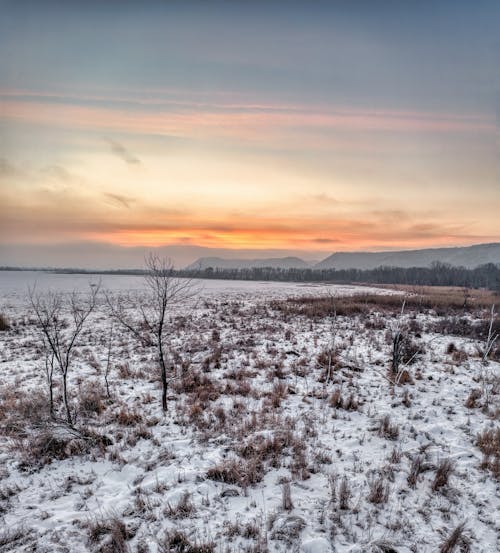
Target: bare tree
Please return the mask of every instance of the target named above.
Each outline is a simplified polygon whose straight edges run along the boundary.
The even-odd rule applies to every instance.
[[[55,418],[54,409],[54,400],[53,396],[54,384],[54,368],[55,356],[53,352],[48,345],[46,339],[44,339],[45,362],[45,366],[44,366],[48,390],[49,400],[49,408],[50,416],[53,420]]]
[[[196,294],[197,290],[191,279],[177,277],[171,260],[151,253],[146,257],[145,262],[147,271],[145,275],[146,296],[142,298],[138,297],[134,298],[122,296],[114,298],[107,294],[106,296],[112,315],[121,325],[127,329],[144,345],[155,345],[162,387],[162,410],[167,412],[167,395],[169,378],[168,360],[169,316],[173,307],[185,302]]]
[[[484,345],[482,361],[486,364],[489,356],[496,341],[499,337],[499,333],[494,332],[495,312],[495,305],[492,305],[490,315],[490,320],[488,330],[488,334]]]
[[[53,412],[52,386],[53,370],[55,365],[62,376],[62,391],[67,423],[71,426],[73,422],[68,396],[68,377],[75,346],[88,318],[95,308],[100,285],[91,286],[88,296],[82,297],[75,291],[68,296],[60,292],[51,292],[44,294],[36,294],[34,288],[29,290],[29,299],[45,343],[47,360],[46,371],[48,381],[50,398]]]
[[[107,395],[108,399],[111,397],[109,385],[109,374],[111,366],[111,354],[113,335],[114,326],[112,320],[110,327],[108,339],[108,345],[107,352],[106,365],[104,377]]]

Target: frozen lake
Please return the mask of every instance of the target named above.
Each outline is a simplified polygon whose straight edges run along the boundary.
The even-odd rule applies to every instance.
[[[58,274],[40,271],[0,271],[0,308],[7,308],[27,304],[28,289],[35,287],[38,292],[55,291],[67,292],[88,290],[89,285],[100,283],[103,290],[108,290],[112,292],[144,290],[144,280],[142,276],[116,275],[64,274]],[[331,293],[335,295],[348,295],[354,293],[372,292],[378,289],[349,285],[336,285],[309,283],[300,283],[198,279],[194,283],[199,287],[201,297],[226,297],[235,299],[253,297],[257,298],[274,297],[283,297],[295,295]]]

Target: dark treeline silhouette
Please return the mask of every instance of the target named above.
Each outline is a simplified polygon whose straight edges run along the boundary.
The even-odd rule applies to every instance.
[[[442,286],[454,286],[472,288],[484,288],[500,292],[500,266],[492,263],[484,264],[472,269],[441,263],[434,263],[429,267],[415,267],[407,268],[384,266],[372,269],[339,269],[285,268],[262,267],[231,269],[214,268],[210,267],[204,269],[190,270],[172,270],[172,275],[181,277],[210,279],[294,282],[328,282],[342,284],[356,283],[375,284],[392,284]],[[52,272],[58,274],[84,274],[141,276],[148,272],[143,269],[95,270],[67,268],[52,269],[5,267],[0,267],[0,271],[17,271],[21,270]]]
[[[178,275],[193,278],[241,280],[250,280],[306,282],[363,283],[450,286],[454,286],[474,288],[484,288],[500,291],[500,267],[492,263],[479,266],[473,269],[458,267],[440,263],[435,263],[428,267],[419,267],[405,268],[384,266],[373,269],[364,270],[358,269],[327,269],[291,268],[287,269],[267,267],[259,268],[224,269],[211,267],[200,270],[190,270],[178,271]]]

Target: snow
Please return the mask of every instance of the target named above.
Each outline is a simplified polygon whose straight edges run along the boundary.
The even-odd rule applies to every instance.
[[[332,341],[330,320],[283,314],[269,307],[269,300],[291,296],[390,292],[362,287],[208,280],[202,282],[197,301],[175,313],[185,317],[182,324],[174,324],[170,345],[191,370],[203,373],[221,389],[203,405],[200,415],[193,414],[194,396],[171,389],[168,414],[162,415],[153,349],[141,347],[125,329],[115,328],[110,379],[113,402],[105,400],[104,413],[77,421],[111,437],[113,445],[26,470],[20,465],[21,451],[14,438],[0,432],[0,518],[5,528],[25,528],[26,538],[7,545],[5,551],[60,551],[104,551],[102,541],[90,542],[88,522],[118,516],[131,530],[127,543],[129,552],[157,551],[166,531],[181,530],[194,542],[214,542],[216,552],[251,551],[326,553],[382,551],[378,544],[386,543],[399,553],[433,553],[462,520],[473,552],[490,553],[498,549],[500,495],[493,474],[481,468],[482,454],[475,444],[476,433],[497,426],[499,363],[481,364],[475,339],[444,335],[433,332],[434,314],[403,315],[419,323],[425,351],[410,368],[414,383],[393,387],[385,377],[391,346],[386,334],[398,321],[382,312],[383,328],[370,328],[364,315],[336,318],[335,345],[341,361],[329,384],[322,382],[317,356]],[[38,290],[86,291],[89,281],[100,280],[104,290],[144,292],[142,277],[0,272],[0,309],[13,324],[11,331],[0,332],[0,368],[3,378],[0,389],[24,393],[45,389],[40,336],[26,301],[27,289],[35,283]],[[222,461],[235,458],[243,471],[245,459],[238,454],[242,447],[289,430],[301,447],[285,447],[274,462],[268,457],[264,462],[262,481],[244,487],[207,478],[207,471]],[[81,339],[70,376],[74,408],[85,381],[101,387],[106,359],[109,318],[103,301]],[[380,473],[390,488],[387,502],[379,504],[368,502],[369,482]],[[447,457],[455,463],[448,485],[438,491],[431,490],[438,463]],[[336,388],[347,398],[351,392],[360,404],[357,411],[331,407],[328,399]],[[173,518],[164,513],[167,505],[175,507],[187,492],[194,509],[187,517]],[[427,465],[413,489],[407,482],[412,458],[420,454]],[[139,411],[144,423],[127,426],[119,423],[116,414],[122,408]],[[399,429],[397,440],[379,434],[379,420],[386,414]],[[339,507],[339,486],[345,476],[351,492],[347,510]],[[464,407],[472,388],[484,390],[477,408]],[[292,510],[282,509],[283,481],[290,481]],[[467,355],[464,361],[456,361],[446,351],[450,340]],[[273,389],[283,383],[288,393],[273,405]],[[249,385],[240,392],[221,392],[226,384],[243,384]],[[301,454],[305,455],[307,475],[293,469]],[[218,423],[215,408],[223,408],[228,422]],[[490,407],[481,409],[485,390],[489,391]],[[394,449],[401,457],[389,460]],[[213,342],[214,328],[221,340]],[[219,348],[220,362],[212,360]],[[127,362],[128,373],[119,370]]]

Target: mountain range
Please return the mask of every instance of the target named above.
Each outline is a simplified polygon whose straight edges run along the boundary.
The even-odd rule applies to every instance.
[[[427,267],[437,262],[451,265],[471,268],[488,263],[500,264],[500,243],[491,243],[462,247],[436,248],[397,251],[375,252],[340,252],[334,253],[318,263],[309,263],[297,257],[290,257],[259,259],[228,259],[220,257],[201,257],[185,269],[192,270],[203,270],[208,268],[231,269],[257,268],[268,267],[286,269],[294,268],[329,269],[359,269],[363,270],[376,268],[382,266],[389,266],[405,268],[416,267]]]

